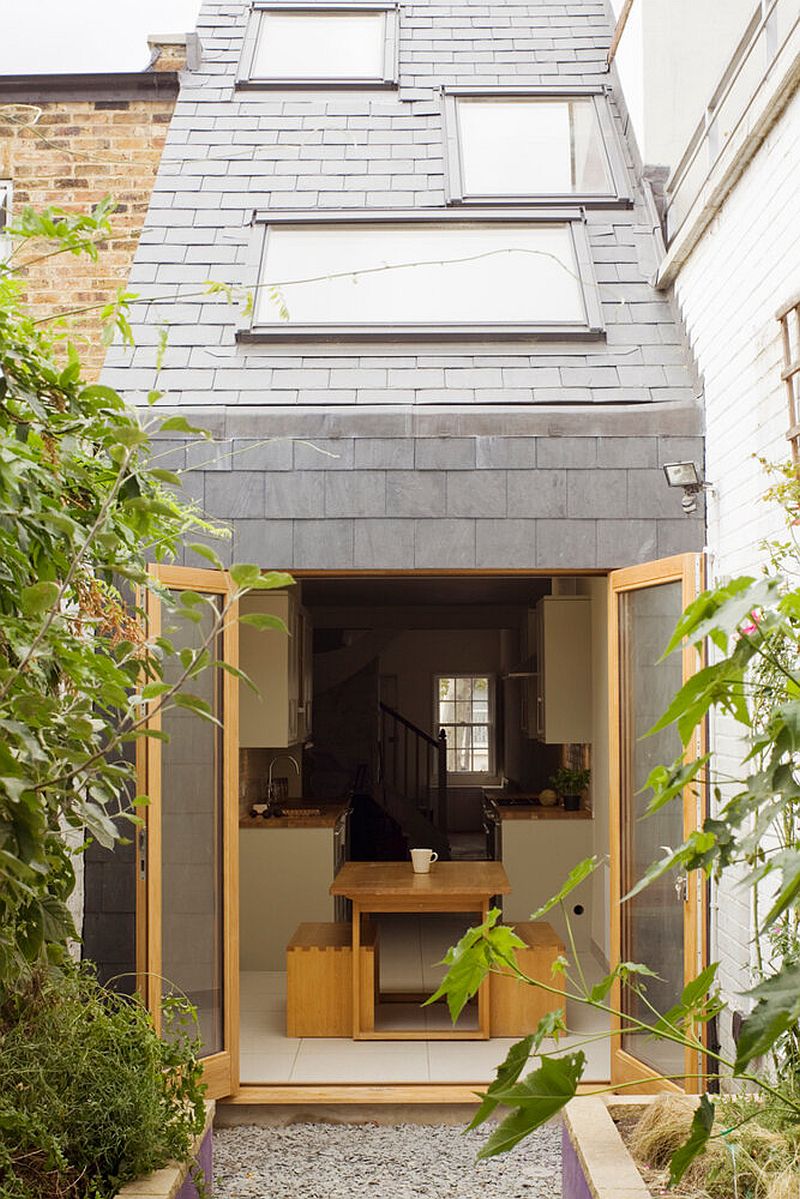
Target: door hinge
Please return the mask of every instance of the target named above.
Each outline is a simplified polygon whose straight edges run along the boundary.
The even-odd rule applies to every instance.
[[[147,831],[146,826],[142,825],[137,829],[137,844],[138,876],[140,881],[145,881],[147,877]]]

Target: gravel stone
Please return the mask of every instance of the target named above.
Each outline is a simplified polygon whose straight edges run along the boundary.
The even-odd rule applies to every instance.
[[[449,1199],[554,1199],[561,1194],[561,1152],[560,1123],[554,1122],[539,1129],[509,1153],[484,1161],[476,1162],[476,1154],[488,1135],[487,1129],[464,1134],[456,1126],[299,1123],[283,1127],[243,1126],[219,1130],[214,1135],[214,1199]]]

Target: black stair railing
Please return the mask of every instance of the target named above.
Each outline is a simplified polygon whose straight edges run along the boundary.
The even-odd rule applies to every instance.
[[[447,736],[442,728],[436,738],[416,726],[404,716],[387,705],[380,703],[380,747],[384,783],[423,814],[446,836],[447,830]]]

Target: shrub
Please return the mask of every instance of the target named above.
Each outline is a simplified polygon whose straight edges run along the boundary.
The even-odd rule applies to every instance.
[[[109,1199],[124,1182],[166,1164],[170,1159],[187,1160],[194,1138],[204,1125],[204,1107],[193,1012],[186,1000],[168,999],[169,1042],[160,1040],[141,1001],[105,990],[86,966],[59,975],[37,976],[25,991],[9,998],[0,1010],[0,1195],[5,1199]]]

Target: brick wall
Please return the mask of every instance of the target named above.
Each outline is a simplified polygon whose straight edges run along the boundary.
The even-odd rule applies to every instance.
[[[708,541],[714,580],[757,571],[763,559],[762,539],[781,535],[781,511],[762,500],[768,482],[756,456],[777,462],[788,459],[786,394],[781,380],[782,352],[776,308],[797,291],[800,277],[800,247],[796,227],[796,182],[800,168],[800,96],[798,92],[775,125],[679,275],[675,289],[696,359],[704,378],[706,407],[706,472],[713,489],[708,502]],[[714,898],[712,959],[721,959],[720,975],[725,993],[735,1008],[746,1004],[739,994],[749,983],[752,929],[748,894],[729,879]],[[745,750],[732,720],[718,716],[713,721],[712,738],[719,772],[739,778]]]
[[[96,263],[86,256],[58,255],[32,265],[27,273],[27,303],[37,317],[68,309],[88,307],[89,311],[70,318],[69,327],[91,377],[97,377],[104,357],[97,306],[107,302],[127,280],[146,214],[177,92],[175,73],[185,61],[185,48],[171,40],[155,62],[155,72],[142,72],[140,87],[122,86],[115,76],[106,76],[102,84],[88,75],[84,89],[54,80],[52,98],[48,99],[44,81],[27,93],[36,95],[37,103],[23,102],[24,92],[10,87],[12,80],[0,81],[0,179],[12,181],[11,220],[26,204],[38,209],[54,204],[71,211],[87,212],[109,193],[119,202],[113,221],[114,236],[102,246]],[[164,86],[153,86],[147,76],[157,72]],[[26,257],[38,257],[40,251],[31,248]]]

